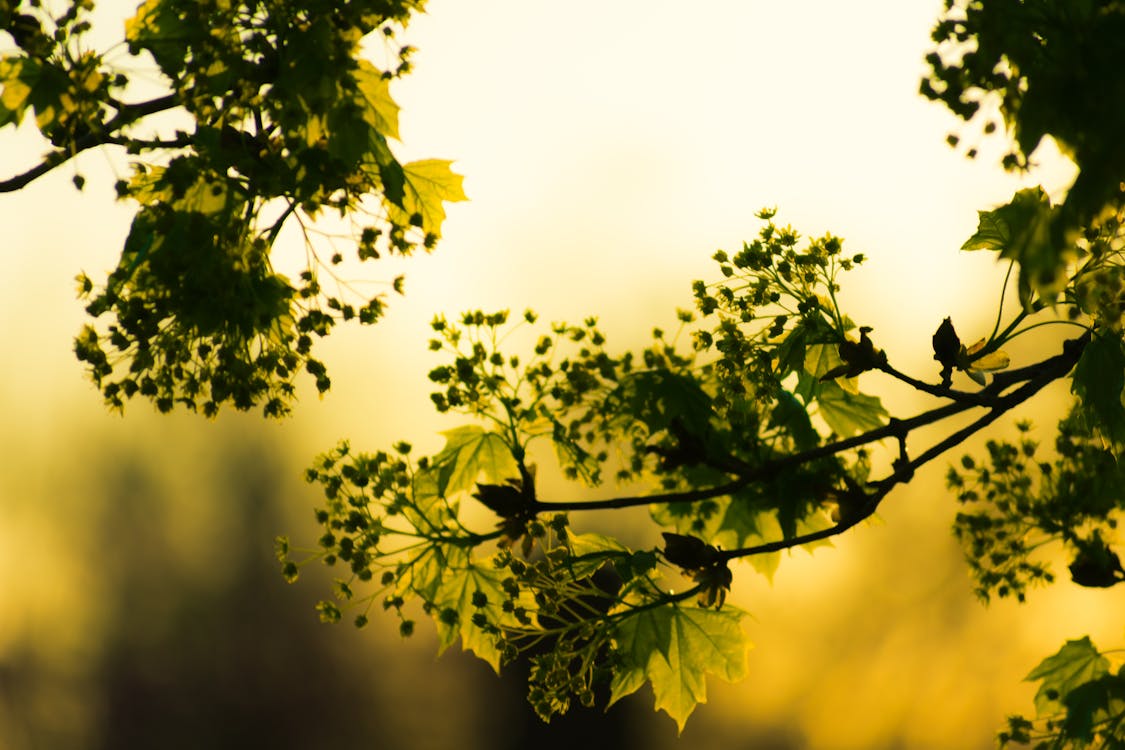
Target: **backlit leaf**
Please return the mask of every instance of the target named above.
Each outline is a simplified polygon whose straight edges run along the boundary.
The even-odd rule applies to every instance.
[[[473,489],[478,480],[497,483],[518,476],[518,468],[508,445],[500,435],[486,431],[474,424],[443,432],[447,444],[433,459],[429,468],[416,484],[415,494],[432,494],[439,497],[449,497],[455,493]]]
[[[1052,301],[1065,283],[1065,269],[1073,256],[1073,248],[1057,245],[1052,235],[1051,226],[1056,210],[1041,187],[1018,190],[1009,203],[992,211],[979,212],[978,231],[963,244],[962,249],[969,250],[986,249],[999,251],[1000,257],[1017,261],[1019,265],[1019,287],[1020,298],[1025,307],[1029,306],[1034,293],[1044,300]]]
[[[9,57],[0,60],[0,112],[0,126],[20,123],[24,113],[30,103],[30,96],[39,76],[40,66],[36,61],[27,58]]]
[[[1088,636],[1078,640],[1070,640],[1054,655],[1044,660],[1024,678],[1028,681],[1040,680],[1041,684],[1035,698],[1036,709],[1040,716],[1052,714],[1060,710],[1060,699],[1082,684],[1097,679],[1109,671],[1109,661],[1098,652]]]
[[[825,382],[822,386],[816,396],[819,414],[836,434],[842,437],[848,437],[877,428],[885,424],[889,415],[882,405],[879,397],[849,393],[834,382]]]
[[[387,138],[399,139],[398,124],[399,108],[391,96],[388,80],[383,77],[382,73],[366,60],[359,60],[357,69],[353,72],[363,107],[363,118],[378,132]]]
[[[1001,370],[1007,368],[1010,364],[1010,356],[1001,349],[978,358],[971,362],[970,369],[983,372],[991,372]]]
[[[604,565],[606,561],[613,558],[631,554],[631,550],[617,540],[610,537],[595,533],[581,534],[567,534],[567,541],[572,553],[572,557],[568,562],[568,569],[575,579],[583,578],[591,575]]]
[[[189,39],[199,30],[188,25],[191,19],[179,16],[176,4],[165,0],[146,0],[138,7],[134,16],[125,21],[125,38],[131,45],[148,50],[164,73],[172,79],[185,67]]]
[[[455,545],[433,544],[425,547],[419,553],[400,565],[397,573],[398,593],[405,595],[409,593],[416,594],[426,601],[433,601],[437,598],[439,589],[447,577],[447,571],[461,569],[468,565],[468,551],[463,547]]]
[[[442,224],[446,216],[443,203],[464,201],[468,199],[462,188],[463,177],[450,170],[451,161],[430,159],[407,163],[402,168],[404,179],[404,192],[403,209],[408,217],[418,217],[420,221],[420,228],[428,234],[440,236]]]
[[[838,346],[833,344],[812,344],[807,347],[804,362],[805,371],[814,377],[819,378],[840,365],[842,361],[838,352]]]
[[[454,643],[459,634],[464,649],[472,652],[485,661],[498,673],[500,669],[500,654],[497,644],[497,636],[472,621],[472,614],[482,613],[493,626],[503,623],[513,624],[514,618],[502,611],[502,602],[509,597],[500,585],[503,578],[508,575],[507,571],[495,568],[489,561],[479,564],[471,562],[461,567],[453,568],[446,567],[442,575],[441,584],[433,600],[435,620],[439,636],[439,653]],[[473,605],[473,597],[480,592],[488,601],[483,607]],[[458,615],[456,622],[446,621],[443,617],[444,610],[454,610]]]
[[[731,682],[743,679],[747,671],[747,652],[751,646],[741,626],[745,613],[731,607],[716,610],[672,604],[639,611],[621,619],[612,630],[620,663],[611,682],[610,704],[640,688],[646,680],[651,683],[655,698],[655,708],[666,712],[677,724],[680,731],[696,705],[706,702],[706,674],[712,674]]]

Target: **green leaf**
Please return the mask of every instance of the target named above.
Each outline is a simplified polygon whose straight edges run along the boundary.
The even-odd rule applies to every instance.
[[[379,179],[382,184],[385,199],[393,206],[403,209],[406,196],[406,180],[403,167],[391,151],[386,139],[379,133],[371,131],[371,144],[370,153],[374,158]]]
[[[1106,441],[1115,446],[1125,446],[1125,406],[1122,402],[1122,396],[1125,389],[1125,349],[1120,335],[1107,332],[1094,336],[1086,346],[1073,372],[1072,392],[1079,397],[1083,414],[1094,431]]]
[[[399,107],[390,94],[389,81],[383,77],[382,73],[366,60],[359,60],[357,69],[353,72],[356,82],[360,103],[363,109],[363,117],[374,129],[386,138],[399,139],[398,123]]]
[[[807,347],[804,360],[804,368],[806,372],[814,377],[819,378],[842,363],[838,350],[838,346],[831,344],[812,344]]]
[[[440,236],[442,224],[445,218],[444,202],[456,202],[468,200],[462,188],[463,177],[450,170],[451,161],[431,159],[411,162],[402,166],[404,181],[404,196],[402,208],[408,218],[419,217],[421,229],[428,234]]]
[[[655,708],[666,712],[677,724],[680,731],[696,705],[706,702],[706,675],[710,673],[730,682],[744,679],[747,671],[747,652],[751,646],[741,626],[745,613],[730,607],[717,610],[670,604],[648,609],[640,609],[624,616],[613,628],[613,636],[620,661],[611,683],[610,705],[641,687],[646,680],[651,683],[655,696]]]
[[[750,545],[816,532],[834,525],[832,521],[824,511],[817,511],[798,520],[793,524],[792,534],[785,534],[780,513],[762,513],[760,517],[761,534],[756,538],[747,540]],[[749,556],[741,559],[749,564],[772,584],[774,575],[780,566],[782,555],[781,550]],[[830,539],[818,540],[799,546],[810,554],[817,548],[833,546]]]
[[[167,0],[147,0],[138,7],[134,16],[125,21],[125,38],[130,44],[130,52],[139,48],[148,50],[164,73],[173,80],[185,67],[189,42],[198,33],[199,24],[191,24],[192,17],[182,17],[177,11],[176,4]]]
[[[0,127],[9,124],[18,125],[22,120],[23,115],[30,103],[30,97],[38,79],[41,67],[36,61],[22,57],[7,57],[0,60]]]
[[[767,499],[763,497],[760,487],[751,486],[730,497],[716,500],[717,509],[712,517],[717,523],[713,526],[709,523],[703,532],[710,542],[728,549],[735,549],[751,545],[764,540],[763,531],[763,521],[772,517],[772,509],[764,508]]]
[[[805,360],[807,342],[813,332],[803,320],[788,332],[775,350],[775,354],[777,361],[776,369],[779,380],[784,378],[789,374],[801,369]]]
[[[61,112],[74,109],[73,98],[63,96],[71,84],[67,73],[56,64],[20,57],[7,57],[0,60],[0,127],[9,124],[19,124],[29,107],[35,111],[36,125],[46,133],[55,122]]]
[[[978,229],[961,247],[962,250],[992,250],[1003,251],[1008,247],[1010,240],[1010,231],[1007,222],[1003,220],[1001,210],[978,211]]]
[[[399,565],[396,578],[398,585],[396,592],[404,596],[411,593],[421,597],[424,601],[433,602],[437,597],[439,589],[448,575],[448,571],[459,570],[469,564],[468,550],[460,546],[434,543],[423,548],[420,553]]]
[[[810,449],[819,444],[820,437],[813,427],[808,415],[806,407],[790,392],[786,390],[780,390],[777,397],[777,402],[772,411],[768,424],[770,428],[781,428],[792,436],[795,448],[799,451]]]
[[[1069,640],[1056,654],[1045,659],[1024,678],[1028,681],[1040,680],[1041,684],[1035,698],[1036,709],[1040,716],[1052,715],[1061,709],[1061,699],[1082,684],[1096,679],[1109,672],[1109,661],[1098,652],[1088,636],[1078,640]]]
[[[1021,300],[1025,307],[1029,306],[1034,292],[1045,300],[1052,301],[1065,284],[1065,268],[1074,256],[1071,248],[1057,246],[1050,228],[1057,211],[1041,187],[1018,190],[1009,203],[992,211],[979,212],[978,231],[961,246],[965,250],[986,249],[999,251],[1000,257],[1018,261],[1020,269],[1018,286]]]
[[[519,476],[518,467],[505,440],[497,433],[487,432],[477,425],[468,425],[441,433],[446,439],[446,446],[433,459],[430,467],[416,483],[415,497],[433,496],[446,498],[458,492],[472,490],[483,474],[483,481],[496,483]]]
[[[573,556],[568,562],[568,569],[575,579],[583,578],[591,575],[603,566],[607,560],[618,559],[632,554],[631,550],[616,539],[596,533],[578,534],[567,533],[567,541]]]
[[[1070,691],[1065,697],[1066,717],[1063,723],[1064,734],[1081,743],[1088,743],[1094,741],[1095,725],[1105,720],[1113,704],[1121,702],[1125,697],[1125,679],[1118,675],[1106,674],[1094,680],[1082,684]]]
[[[849,393],[834,382],[822,383],[816,397],[820,415],[836,434],[845,438],[880,427],[884,424],[889,416],[878,397]]]
[[[712,412],[711,399],[695,378],[689,375],[668,370],[651,370],[638,373],[622,383],[617,392],[625,401],[624,409],[646,425],[651,433],[667,430],[676,422],[691,435],[701,439],[711,430],[710,419]]]
[[[439,654],[454,643],[459,634],[464,649],[472,652],[485,661],[499,674],[500,668],[500,652],[497,645],[498,637],[473,621],[473,614],[482,613],[490,625],[515,624],[515,618],[502,610],[502,602],[509,597],[500,584],[508,574],[506,570],[496,568],[489,562],[479,564],[472,562],[465,566],[446,569],[442,575],[441,584],[433,600],[434,608],[433,613],[439,636]],[[475,606],[473,600],[479,591],[488,601],[484,606]],[[457,612],[457,618],[452,623],[443,616],[448,609]]]

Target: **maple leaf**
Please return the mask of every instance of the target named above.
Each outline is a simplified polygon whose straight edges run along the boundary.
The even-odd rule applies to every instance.
[[[614,627],[613,635],[620,664],[611,682],[610,705],[641,687],[646,680],[651,683],[655,697],[655,708],[666,712],[676,723],[680,732],[695,706],[706,701],[706,675],[710,673],[730,682],[744,679],[747,669],[747,653],[751,645],[741,627],[745,612],[729,607],[719,610],[670,604],[635,611],[620,619]]]
[[[1041,684],[1035,698],[1036,709],[1040,716],[1049,715],[1058,711],[1060,698],[1082,684],[1093,680],[1107,673],[1109,669],[1109,662],[1095,647],[1088,636],[1078,640],[1070,640],[1055,654],[1044,660],[1024,678],[1028,681],[1040,680]]]
[[[440,237],[442,225],[446,216],[443,202],[458,202],[468,200],[462,186],[463,177],[450,169],[451,160],[427,159],[408,163],[402,166],[403,188],[404,193],[401,210],[405,216],[398,213],[398,207],[392,207],[392,213],[421,229],[428,235]]]

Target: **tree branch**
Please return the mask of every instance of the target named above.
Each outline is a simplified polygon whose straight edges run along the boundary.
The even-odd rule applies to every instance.
[[[987,405],[987,396],[982,396],[982,392],[967,392],[945,387],[940,385],[932,385],[914,378],[899,371],[887,363],[881,363],[877,369],[903,382],[920,391],[937,397],[979,405]]]
[[[833,526],[813,532],[749,547],[719,552],[722,560],[728,560],[783,550],[826,539],[841,534],[873,514],[894,487],[911,479],[916,470],[989,425],[1011,409],[1029,399],[1050,383],[1064,376],[1075,366],[1091,336],[1088,330],[1082,337],[1065,341],[1062,353],[1032,365],[1005,373],[980,392],[981,404],[959,402],[936,408],[907,420],[892,419],[888,425],[858,436],[766,463],[726,484],[706,489],[595,501],[535,502],[535,510],[604,510],[663,503],[690,503],[730,494],[744,488],[753,481],[776,473],[792,465],[797,465],[887,437],[899,438],[900,454],[892,474],[871,484],[876,490],[868,495],[862,506]],[[910,431],[983,404],[990,404],[989,411],[969,425],[949,435],[912,460],[907,458],[905,440]],[[1024,384],[1005,396],[999,393],[1020,381]]]
[[[171,94],[166,96],[132,105],[128,105],[103,126],[102,132],[96,133],[91,132],[78,138],[66,149],[58,149],[48,153],[38,165],[18,175],[0,182],[0,193],[17,191],[84,151],[102,145],[120,144],[120,139],[114,134],[119,130],[146,116],[171,109],[179,105],[177,95]]]
[[[721,552],[722,558],[726,560],[778,551],[833,537],[846,531],[874,513],[878,506],[894,487],[909,480],[918,468],[958,445],[972,435],[991,424],[1011,409],[1029,399],[1050,383],[1064,376],[1075,366],[1092,334],[1088,331],[1080,337],[1064,342],[1062,353],[1046,360],[1010,373],[1014,377],[1025,380],[1024,384],[1006,396],[998,398],[988,412],[969,425],[945,437],[914,459],[896,462],[896,468],[892,474],[872,484],[877,490],[869,496],[861,511],[831,527],[806,534],[753,546]],[[912,420],[898,423],[905,426]]]
[[[536,500],[532,506],[533,512],[560,511],[582,511],[616,509],[663,503],[691,503],[734,493],[748,485],[753,478],[741,477],[725,484],[703,489],[636,496],[587,501],[548,501]]]

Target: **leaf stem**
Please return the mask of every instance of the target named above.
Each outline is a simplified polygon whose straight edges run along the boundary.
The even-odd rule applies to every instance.
[[[996,321],[994,328],[989,337],[989,341],[995,340],[1001,324],[1004,302],[1012,271],[1015,265],[1015,261],[1013,259],[1009,264],[1004,280],[1001,291]]]

